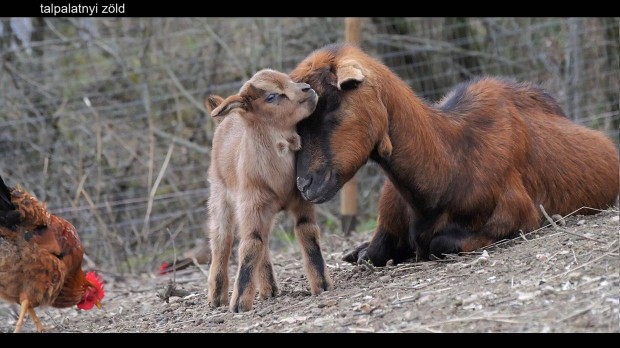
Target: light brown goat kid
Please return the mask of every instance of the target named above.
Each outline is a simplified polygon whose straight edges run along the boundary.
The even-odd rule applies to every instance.
[[[210,304],[216,307],[228,303],[228,261],[231,252],[234,228],[239,229],[239,266],[229,307],[233,313],[252,310],[256,286],[262,299],[277,295],[277,284],[269,254],[268,238],[275,214],[283,210],[291,212],[295,219],[295,234],[302,248],[304,263],[312,294],[317,294],[332,288],[332,282],[328,274],[319,245],[320,230],[315,221],[315,209],[313,204],[303,200],[295,185],[294,151],[300,150],[301,144],[295,128],[298,122],[307,117],[314,111],[319,97],[306,83],[295,83],[285,74],[272,70],[266,69],[258,72],[240,88],[240,92],[225,99],[217,96],[209,96],[205,101],[205,105],[218,125],[214,135],[209,172],[210,198],[208,203],[210,236],[212,259],[208,283]]]

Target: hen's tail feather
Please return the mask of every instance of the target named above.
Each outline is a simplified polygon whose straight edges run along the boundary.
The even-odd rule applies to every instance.
[[[20,214],[12,203],[11,200],[11,191],[6,185],[0,176],[0,226],[12,228],[18,223],[20,218]]]
[[[11,195],[10,190],[6,185],[1,176],[0,177],[0,212],[7,212],[15,209],[14,205],[11,202]]]

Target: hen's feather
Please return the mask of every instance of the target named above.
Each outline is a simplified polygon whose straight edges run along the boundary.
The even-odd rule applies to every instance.
[[[16,225],[19,221],[19,215],[11,201],[11,194],[9,189],[4,182],[0,176],[0,225],[5,227],[10,228]]]
[[[9,188],[6,185],[1,177],[0,178],[0,212],[7,212],[15,209],[11,202],[11,197]]]

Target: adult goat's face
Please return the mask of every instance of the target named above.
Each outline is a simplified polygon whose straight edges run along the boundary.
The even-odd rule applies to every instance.
[[[379,89],[384,88],[374,77],[374,65],[381,64],[354,47],[331,45],[316,51],[303,60],[290,74],[293,80],[307,83],[319,94],[319,101],[312,115],[298,124],[297,129],[302,139],[303,148],[297,153],[296,165],[297,177],[297,186],[305,199],[318,204],[330,200],[367,160],[375,150],[380,157],[389,156],[391,145],[387,136],[387,111],[379,96]]]
[[[314,111],[319,97],[307,83],[294,83],[289,76],[283,73],[268,69],[264,69],[258,72],[240,88],[240,92],[225,99],[215,96],[209,96],[205,101],[205,106],[218,123],[229,114],[236,112],[248,122],[253,123],[266,123],[275,127],[288,128],[294,127],[298,122],[307,117]]]

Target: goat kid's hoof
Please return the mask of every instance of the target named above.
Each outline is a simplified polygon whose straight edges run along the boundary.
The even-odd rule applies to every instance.
[[[246,298],[245,301],[242,297],[236,296],[232,298],[230,302],[229,307],[230,312],[237,313],[247,312],[253,309],[253,296],[251,297]]]
[[[277,288],[275,288],[270,291],[265,292],[263,293],[259,293],[259,297],[263,300],[264,300],[271,298],[276,298],[279,292]]]
[[[248,312],[252,310],[252,306],[251,304],[249,305],[241,303],[230,304],[230,312],[235,313],[239,313]]]
[[[224,305],[228,303],[228,299],[227,296],[221,296],[223,297],[218,297],[212,298],[208,300],[208,303],[211,308],[217,308]]]
[[[329,291],[333,290],[333,284],[331,284],[331,282],[324,281],[324,282],[315,288],[311,288],[311,295],[316,296],[317,296],[324,292],[325,291]]]

